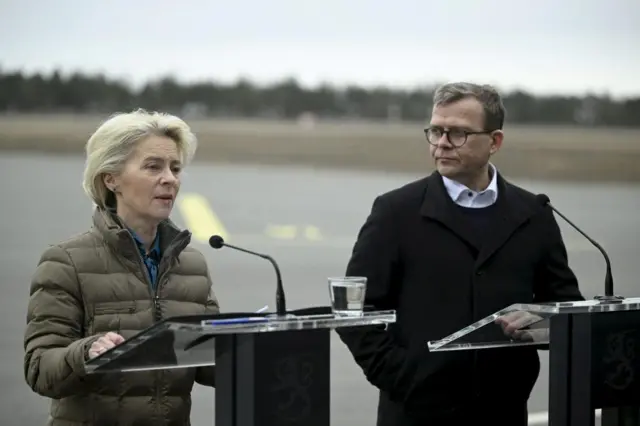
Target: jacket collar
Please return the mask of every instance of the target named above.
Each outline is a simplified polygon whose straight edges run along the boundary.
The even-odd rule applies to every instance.
[[[131,259],[137,260],[138,256],[138,249],[133,237],[125,225],[112,209],[105,209],[97,206],[93,215],[93,222],[94,228],[104,239],[107,244],[125,257]],[[180,230],[170,219],[166,219],[159,224],[158,229],[159,239],[161,246],[162,259],[168,258],[169,259],[177,257],[191,241],[191,233],[187,230]]]
[[[448,193],[441,175],[435,170],[426,180],[426,186],[420,212],[423,217],[436,221],[448,229],[467,244],[475,247],[480,251],[475,265],[479,267],[491,257],[510,237],[514,232],[535,214],[535,210],[530,208],[527,204],[523,202],[513,189],[511,184],[506,181],[496,169],[495,178],[497,191],[500,195],[495,204],[497,222],[493,232],[489,233],[485,241],[478,247],[472,237],[474,233],[472,226],[459,209]]]

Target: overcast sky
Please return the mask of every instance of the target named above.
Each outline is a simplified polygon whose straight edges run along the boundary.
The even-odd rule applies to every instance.
[[[409,87],[450,80],[468,80],[495,84],[504,89],[522,88],[539,93],[609,93],[615,96],[640,95],[640,0],[441,0],[237,0],[222,1],[216,0],[110,0],[106,1],[72,0],[0,0],[0,66],[6,69],[19,68],[31,71],[52,69],[100,71],[138,83],[159,75],[173,74],[181,80],[210,79],[233,81],[242,75],[263,84],[292,75],[308,86],[324,81],[340,85],[349,83]]]

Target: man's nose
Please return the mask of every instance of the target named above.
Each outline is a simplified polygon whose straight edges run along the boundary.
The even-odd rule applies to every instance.
[[[453,146],[449,141],[446,133],[443,133],[437,142],[437,147],[443,149],[451,149]]]

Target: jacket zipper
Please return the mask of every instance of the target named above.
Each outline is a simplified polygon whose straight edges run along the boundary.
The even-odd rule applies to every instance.
[[[158,274],[156,283],[155,288],[153,294],[154,320],[158,322],[162,320],[162,313],[161,308],[159,302],[159,297],[158,293],[161,286],[164,282],[165,277],[169,268],[163,268],[161,271],[160,266],[163,262],[161,261],[158,265]]]
[[[170,260],[165,252],[158,263],[158,272],[156,284],[153,292],[149,289],[152,305],[152,315],[154,319],[154,322],[158,322],[162,320],[162,314],[159,302],[159,290],[170,267],[160,268],[170,261]],[[131,235],[132,242],[136,248],[140,268],[146,278],[146,281],[150,289],[154,287],[148,270],[144,262],[144,260],[140,252],[137,248],[135,241]],[[167,252],[175,251],[168,249],[177,244],[178,241],[183,242],[179,235],[167,247]]]
[[[158,273],[155,287],[153,293],[151,293],[152,299],[153,313],[154,321],[158,322],[162,320],[162,313],[159,301],[159,291],[164,283],[165,277],[170,269],[173,262],[173,257],[169,257],[167,254],[175,251],[176,250],[171,250],[179,237],[176,237],[172,243],[168,245],[166,251],[158,263]],[[150,284],[151,282],[151,276],[147,273]],[[146,267],[140,256],[144,268],[146,271]]]
[[[160,273],[160,261],[158,267],[158,274],[155,289],[149,272],[147,268],[143,258],[136,245],[136,251],[138,260],[138,264],[148,286],[151,302],[152,315],[154,322],[158,322],[162,319],[162,315],[159,302],[158,290],[160,285],[161,279],[166,275],[166,271],[162,271],[162,276]],[[135,246],[135,242],[132,237],[132,239],[134,244]],[[151,291],[152,287],[155,290]]]
[[[161,265],[165,265],[169,260],[165,253],[158,264],[158,273],[155,288],[154,288],[151,276],[147,268],[141,253],[137,248],[136,243],[131,236],[132,241],[136,247],[137,257],[138,255],[139,265],[149,287],[148,286],[151,297],[152,307],[152,315],[155,323],[162,320],[162,314],[159,302],[159,297],[158,295],[160,287],[169,269],[169,267],[160,268]],[[161,406],[162,393],[159,384],[156,384],[156,407]],[[156,380],[161,381],[164,374],[161,369],[156,372]],[[151,293],[151,288],[155,289]]]
[[[158,263],[158,272],[156,284],[152,296],[153,316],[155,321],[158,322],[162,320],[162,313],[159,301],[159,291],[165,280],[165,277],[172,266],[174,257],[170,257],[166,254],[175,252],[178,245],[183,243],[184,238],[180,238],[182,233],[173,239],[173,240],[167,247],[160,260]],[[150,283],[151,278],[147,272],[147,274]]]
[[[151,276],[147,268],[141,253],[138,251],[138,255],[139,265],[143,274],[146,278],[147,283],[151,297],[152,307],[152,315],[154,322],[159,322],[162,318],[161,308],[160,308],[158,292],[160,284],[166,273],[167,268],[161,271],[160,268],[162,261],[158,263],[158,274],[155,287],[155,289],[152,281]],[[162,406],[162,398],[161,385],[157,382],[155,387],[156,399],[156,408]],[[162,379],[164,374],[160,369],[154,373],[157,381],[162,381]],[[156,411],[157,416],[161,417],[160,410]],[[153,293],[150,288],[154,288]]]

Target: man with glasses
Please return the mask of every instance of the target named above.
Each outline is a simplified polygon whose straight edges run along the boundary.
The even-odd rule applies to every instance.
[[[425,133],[436,169],[431,175],[377,197],[356,241],[346,275],[368,277],[366,303],[378,309],[396,309],[398,321],[387,328],[341,329],[339,334],[370,382],[379,389],[378,426],[428,425],[433,426],[484,423],[505,426],[523,426],[527,424],[527,401],[539,374],[539,360],[536,349],[526,347],[478,351],[428,352],[427,341],[440,339],[511,304],[582,300],[576,277],[568,265],[566,249],[557,223],[550,208],[541,206],[533,194],[505,180],[490,161],[502,146],[505,110],[500,96],[492,87],[467,83],[454,83],[441,86],[435,92],[431,119]]]

